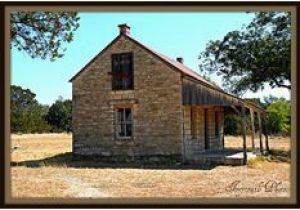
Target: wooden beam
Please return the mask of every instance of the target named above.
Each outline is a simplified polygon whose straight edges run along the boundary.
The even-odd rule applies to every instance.
[[[231,107],[237,114],[241,115],[241,112],[233,105],[231,105]]]
[[[259,132],[260,146],[260,152],[262,156],[263,154],[263,149],[262,134],[262,128],[261,115],[259,111],[257,114],[259,125]]]
[[[254,112],[252,108],[250,108],[250,112],[251,124],[251,133],[252,149],[253,154],[255,151],[255,131],[254,116]]]
[[[247,163],[247,155],[246,140],[246,122],[245,111],[245,107],[242,107],[242,126],[243,142],[243,164],[246,165]]]

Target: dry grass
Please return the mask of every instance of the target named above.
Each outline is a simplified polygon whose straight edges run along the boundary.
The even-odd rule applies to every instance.
[[[291,142],[290,137],[272,136],[270,136],[269,139],[269,145],[270,149],[274,149],[278,150],[289,151],[290,149]],[[238,148],[236,147],[242,148],[242,137],[230,136],[226,136],[225,139],[225,147],[229,147]],[[247,148],[250,149],[252,144],[251,143],[251,136],[247,136],[246,139],[247,144]],[[258,135],[255,138],[255,146],[258,150],[260,144]],[[265,149],[265,140],[263,136],[263,146]]]
[[[285,162],[279,162],[259,161],[255,164],[248,166],[240,166],[236,167],[226,166],[218,166],[210,170],[190,169],[179,170],[175,169],[152,169],[122,168],[114,169],[110,167],[91,168],[63,167],[53,166],[32,168],[28,167],[11,167],[12,183],[12,193],[13,197],[286,197],[290,195],[289,192],[290,185],[289,178],[290,164]],[[38,160],[55,156],[67,152],[71,152],[71,135],[63,134],[47,134],[43,135],[12,135],[12,146],[19,145],[19,148],[12,152],[12,161]],[[270,144],[273,149],[282,148],[288,149],[289,139],[280,139],[270,138]],[[238,146],[241,138],[228,137],[227,142],[231,147]],[[267,192],[271,182],[276,182],[280,187]],[[238,183],[235,189],[232,183]]]
[[[67,152],[71,152],[72,148],[72,138],[71,134],[28,134],[18,135],[12,134],[12,143],[11,147],[17,147],[19,148],[12,152],[11,160],[14,161],[37,160],[53,156],[59,154]]]

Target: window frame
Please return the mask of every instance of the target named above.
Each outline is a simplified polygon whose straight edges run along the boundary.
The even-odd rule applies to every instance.
[[[134,57],[133,52],[125,52],[123,53],[115,53],[111,54],[111,66],[112,78],[111,83],[113,92],[114,91],[120,91],[133,90],[134,88]],[[126,87],[125,83],[127,79],[126,79],[126,69],[122,68],[122,62],[121,60],[122,56],[129,56],[130,58],[130,70],[127,70],[129,73],[130,71],[130,77],[131,83],[130,87]],[[119,59],[119,61],[118,66],[115,67],[114,63],[115,59],[115,57]],[[116,74],[119,74],[121,78],[121,79],[116,78]],[[121,84],[122,85],[117,85],[116,82],[120,82]],[[114,72],[119,71],[116,73]],[[125,76],[125,80],[124,78]]]
[[[115,113],[116,117],[115,132],[116,139],[132,139],[133,137],[133,111],[132,107],[116,107]],[[119,127],[120,125],[122,130],[122,124],[124,127],[125,131],[125,135],[123,136],[122,137],[119,133]],[[131,114],[131,116],[130,121],[126,120],[126,110],[130,110]],[[131,134],[132,135],[128,136],[126,130],[127,132],[127,125],[130,125],[131,127]],[[123,122],[121,118],[121,120],[119,120],[119,111],[122,110]]]

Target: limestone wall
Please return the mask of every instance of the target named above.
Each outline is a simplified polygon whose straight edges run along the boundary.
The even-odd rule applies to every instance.
[[[72,82],[73,92],[73,151],[75,154],[94,155],[92,154],[109,156],[114,155],[162,155],[181,154],[182,150],[182,119],[181,78],[180,74],[128,39],[121,37],[122,38],[110,46],[107,50],[92,61],[85,71],[84,71]],[[134,66],[134,90],[118,91],[112,91],[111,60],[111,53],[121,53],[124,52],[133,52]],[[115,137],[115,112],[117,107],[131,107],[133,110],[133,135],[132,139],[120,140]]]
[[[191,106],[184,106],[183,111],[184,109],[184,155],[188,158],[200,152],[205,151],[205,136],[207,136],[207,144],[209,150],[223,149],[223,130],[224,116],[224,112],[223,108],[219,107]],[[205,127],[205,112],[206,113],[207,123]],[[216,115],[218,115],[218,118],[216,122]],[[216,129],[219,131],[216,134]]]

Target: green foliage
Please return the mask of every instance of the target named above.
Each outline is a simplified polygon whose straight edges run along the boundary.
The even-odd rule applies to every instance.
[[[200,71],[216,72],[219,75],[223,75],[224,86],[231,92],[235,94],[243,94],[247,89],[255,92],[260,89],[264,89],[265,84],[268,84],[272,87],[282,87],[290,89],[291,87],[290,83],[291,79],[290,70],[291,72],[291,14],[286,12],[260,12],[255,14],[255,18],[245,27],[237,31],[232,31],[226,34],[223,39],[209,42],[204,52],[200,54]]]
[[[69,42],[73,41],[74,32],[79,26],[79,18],[76,12],[43,12],[39,11],[31,12],[17,11],[19,12],[10,12],[10,24],[11,46],[16,47],[19,51],[23,51],[30,55],[33,59],[37,57],[44,59],[48,58],[52,61],[63,56],[63,52],[67,49],[62,49],[62,42]]]
[[[260,107],[265,108],[266,108],[266,104],[261,101],[260,98],[246,98],[243,100],[254,103],[255,104]]]
[[[270,104],[271,104],[277,101],[279,99],[277,97],[270,95],[268,97],[264,97],[264,103],[266,109]]]
[[[290,135],[291,127],[291,105],[290,101],[288,101],[282,98],[279,99],[272,103],[267,107],[267,111],[269,112],[267,120],[267,124],[269,132],[274,133],[281,133],[286,135]]]
[[[264,103],[260,101],[261,100],[257,98],[251,99],[245,99],[255,103],[268,111],[268,114],[265,122],[268,130],[268,134],[277,134],[290,135],[291,127],[291,102],[282,98],[278,98],[271,96],[265,98]],[[224,133],[231,135],[242,135],[242,122],[240,117],[236,113],[230,114],[225,114],[224,127]],[[249,114],[246,118],[246,126],[247,124],[246,130],[247,134],[251,134],[251,122]],[[258,129],[258,121],[256,117],[254,122],[255,126],[257,132]],[[263,126],[263,132],[266,130]]]
[[[247,165],[250,167],[252,167],[265,161],[269,161],[268,157],[262,156],[257,156],[257,157],[249,159],[247,162]]]
[[[31,133],[54,132],[71,131],[72,117],[72,100],[64,100],[60,98],[53,104],[49,107],[44,105],[39,104],[37,100],[35,99],[36,95],[28,89],[24,89],[19,86],[11,85],[11,131],[14,133]]]
[[[12,85],[11,88],[11,131],[14,132],[30,133],[37,132],[46,132],[50,130],[50,127],[47,122],[44,118],[48,110],[48,107],[39,104],[35,98],[37,96],[28,89],[23,89],[19,86]]]
[[[72,129],[72,101],[70,100],[64,100],[61,98],[59,98],[55,103],[50,106],[48,113],[46,117],[46,118],[50,125],[52,125],[53,131],[58,132],[65,131],[70,132]]]
[[[242,122],[240,116],[239,116],[236,114],[225,114],[224,125],[224,133],[230,135],[241,135],[242,133]]]

